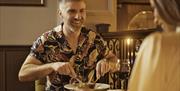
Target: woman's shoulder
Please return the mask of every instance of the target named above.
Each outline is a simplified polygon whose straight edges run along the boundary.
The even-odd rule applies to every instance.
[[[156,42],[161,40],[162,38],[162,33],[160,32],[156,32],[154,33],[153,33],[147,36],[144,40],[144,42],[149,42],[147,43],[152,42]]]
[[[166,42],[171,43],[171,42],[180,41],[180,33],[178,32],[179,33],[175,32],[167,32],[169,33],[165,32],[157,32],[153,33],[146,37],[143,41],[143,45],[152,45],[153,46],[158,45],[162,43],[166,43],[167,44]]]
[[[157,33],[153,33],[149,35],[146,39],[151,40],[157,41],[160,40],[170,40],[180,38],[180,32],[155,32]]]

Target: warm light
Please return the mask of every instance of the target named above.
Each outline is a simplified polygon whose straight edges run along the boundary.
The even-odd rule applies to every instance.
[[[127,44],[130,45],[130,38],[127,39]]]
[[[120,63],[120,59],[118,59],[117,62]]]
[[[143,14],[146,14],[146,11],[142,11]]]

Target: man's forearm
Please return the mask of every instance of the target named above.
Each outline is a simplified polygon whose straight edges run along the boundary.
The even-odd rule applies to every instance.
[[[22,68],[19,74],[19,80],[22,81],[33,81],[44,77],[53,72],[53,70],[51,66],[53,63],[48,63],[50,64],[35,65],[37,64],[28,64],[24,65],[23,70]]]

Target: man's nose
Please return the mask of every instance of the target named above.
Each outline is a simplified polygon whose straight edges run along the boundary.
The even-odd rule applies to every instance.
[[[77,12],[75,15],[76,20],[77,19],[81,19],[82,17],[83,16],[79,13],[81,12]]]

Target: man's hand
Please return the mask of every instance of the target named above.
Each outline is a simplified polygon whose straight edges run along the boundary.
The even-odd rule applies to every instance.
[[[96,76],[98,78],[105,75],[107,72],[116,72],[117,70],[119,70],[120,67],[120,65],[117,65],[117,62],[116,61],[111,61],[104,59],[101,60],[97,63],[97,66],[96,66]],[[119,64],[119,63],[118,63]]]
[[[99,77],[106,75],[104,74],[110,71],[109,61],[108,63],[106,60],[107,59],[103,59],[99,61],[96,66],[96,77],[99,78],[101,78]]]
[[[74,78],[75,77],[77,76],[71,64],[69,63],[71,62],[57,62],[52,64],[52,69],[53,67],[54,71],[59,73],[60,74],[64,75],[68,75]]]

